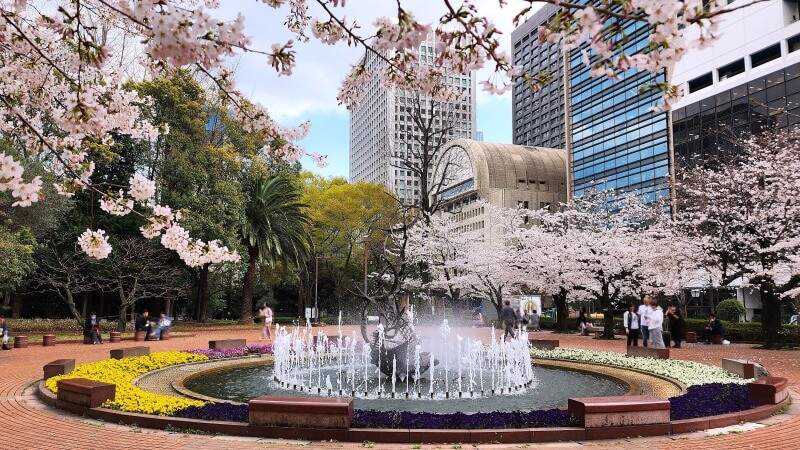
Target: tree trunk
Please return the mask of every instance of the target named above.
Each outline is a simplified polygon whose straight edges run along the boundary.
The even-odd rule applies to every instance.
[[[779,295],[776,292],[774,281],[770,278],[764,278],[759,284],[759,289],[762,305],[762,331],[765,341],[765,348],[779,348],[783,346],[781,311],[781,304]]]
[[[12,319],[20,319],[21,302],[22,298],[18,293],[13,293],[12,296],[12,314],[11,312]]]
[[[73,317],[77,322],[79,327],[82,329],[84,324],[84,317],[78,311],[73,298],[72,292],[65,288],[63,288],[64,294],[62,297],[66,302]]]
[[[297,290],[298,290],[297,309],[297,317],[303,319],[305,311],[304,293],[302,277],[298,277]],[[301,322],[302,324],[302,319]]]
[[[554,303],[556,308],[556,318],[555,331],[559,333],[568,333],[569,331],[568,322],[569,314],[567,310],[567,294],[566,290],[562,288],[559,293],[553,296]]]
[[[248,264],[244,279],[243,294],[240,322],[245,323],[253,323],[253,292],[258,256],[258,247],[248,247]]]
[[[202,266],[199,272],[197,304],[197,309],[196,307],[197,314],[195,319],[200,322],[207,322],[207,310],[210,296],[209,283],[209,266],[211,265],[207,264]]]
[[[604,284],[601,299],[601,309],[604,314],[604,324],[603,339],[607,339],[611,340],[615,339],[613,313],[611,309],[611,297],[607,285]]]
[[[120,306],[117,330],[120,332],[124,332],[125,330],[126,323],[127,319],[127,305],[121,304]]]
[[[87,314],[88,292],[83,292],[81,296],[82,301],[81,316],[86,318]]]

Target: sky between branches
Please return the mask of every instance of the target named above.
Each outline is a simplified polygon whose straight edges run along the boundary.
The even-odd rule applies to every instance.
[[[241,91],[268,107],[275,119],[284,124],[296,124],[308,119],[312,122],[311,131],[302,144],[306,149],[328,155],[328,166],[324,168],[317,167],[308,157],[303,159],[303,167],[321,175],[348,176],[349,146],[349,115],[345,107],[337,104],[336,96],[341,82],[347,74],[351,64],[356,63],[364,50],[343,45],[329,46],[314,39],[307,43],[295,43],[298,53],[297,64],[291,77],[280,77],[267,65],[264,56],[255,54],[245,54],[238,60],[237,83]],[[273,10],[251,0],[230,0],[221,2],[221,8],[214,14],[221,18],[232,19],[240,12],[246,17],[246,32],[253,36],[254,48],[268,48],[274,42],[284,42],[292,37],[282,24],[285,19],[285,9]],[[483,132],[485,141],[508,143],[512,141],[511,91],[501,95],[491,95],[477,87],[477,130]],[[347,0],[346,18],[355,20],[366,31],[375,30],[371,23],[375,17],[396,15],[396,2],[388,0]],[[512,19],[525,3],[518,0],[510,0],[505,8],[499,8],[497,0],[483,0],[478,3],[481,13],[490,18],[503,32],[504,50],[511,55],[511,33],[514,28]],[[443,7],[441,3],[428,0],[407,0],[403,4],[423,22],[432,22],[442,15]],[[486,73],[480,72],[476,80],[485,80],[489,73],[488,68]]]

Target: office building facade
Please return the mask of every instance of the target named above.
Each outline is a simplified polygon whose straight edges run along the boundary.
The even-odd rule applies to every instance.
[[[665,74],[652,74],[630,70],[620,75],[620,81],[589,77],[590,68],[582,62],[581,48],[565,53],[557,44],[539,43],[537,29],[553,17],[559,8],[547,4],[512,33],[515,63],[534,73],[544,71],[554,78],[538,93],[532,93],[529,87],[520,84],[515,86],[513,109],[515,144],[546,145],[551,142],[554,131],[561,130],[555,147],[564,148],[568,151],[568,179],[570,195],[580,195],[587,189],[596,186],[624,191],[638,190],[650,201],[669,194],[668,179],[670,172],[670,144],[668,113],[649,111],[660,102],[660,94],[654,91],[640,92],[639,88],[644,85],[665,80]],[[629,39],[625,46],[625,52],[634,53],[647,46],[648,29],[646,24],[632,22],[624,26]]]
[[[366,181],[384,183],[403,204],[415,204],[420,198],[420,180],[412,171],[404,168],[404,161],[414,162],[412,154],[419,151],[421,132],[415,125],[413,118],[418,110],[426,119],[433,101],[432,97],[416,92],[383,86],[378,77],[374,77],[366,87],[366,91],[360,102],[350,113],[349,179],[353,181]],[[450,102],[437,104],[432,127],[433,131],[447,130],[445,140],[460,138],[472,138],[476,137],[475,73],[457,74],[448,73],[446,83],[461,91],[460,99]],[[420,64],[433,65],[436,56],[435,43],[432,37],[420,46]],[[383,68],[384,61],[372,53],[366,53],[364,57],[367,70],[373,74]],[[428,167],[428,178],[433,168]]]
[[[735,140],[745,132],[757,133],[767,129],[784,129],[800,124],[800,14],[797,1],[771,0],[733,12],[721,22],[720,37],[711,47],[693,51],[678,63],[671,80],[682,88],[682,98],[673,106],[674,152],[677,167],[698,165],[726,156],[736,149]],[[737,0],[730,5],[735,6],[748,0]]]
[[[539,43],[538,28],[552,18],[560,10],[556,5],[545,4],[540,10],[513,31],[511,35],[514,65],[523,67],[525,71],[534,74],[545,73],[551,76],[549,81],[539,92],[533,92],[530,86],[521,81],[515,82],[512,92],[513,143],[517,145],[540,146],[565,149],[564,83],[564,53],[558,44]]]

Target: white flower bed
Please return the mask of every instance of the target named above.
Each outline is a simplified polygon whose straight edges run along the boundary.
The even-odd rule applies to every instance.
[[[644,371],[668,377],[678,381],[688,387],[692,386],[718,382],[723,383],[744,383],[750,381],[743,379],[720,368],[695,362],[672,359],[659,359],[636,357],[631,357],[614,352],[557,348],[552,350],[534,349],[530,352],[533,358],[560,359],[601,364]]]

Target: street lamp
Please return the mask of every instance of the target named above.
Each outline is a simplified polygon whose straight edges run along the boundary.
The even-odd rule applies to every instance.
[[[316,254],[315,257],[315,304],[313,316],[318,323],[319,321],[318,298],[318,275],[319,269],[318,267],[320,259],[326,260],[330,257],[320,254]]]
[[[368,253],[370,238],[369,236],[365,236],[361,239],[364,246],[364,295],[367,296],[368,284]]]

